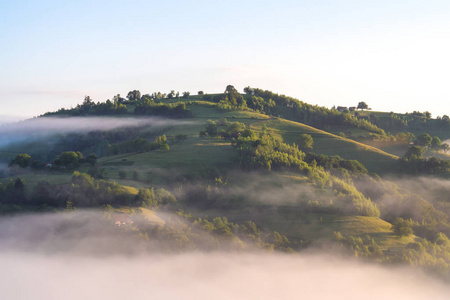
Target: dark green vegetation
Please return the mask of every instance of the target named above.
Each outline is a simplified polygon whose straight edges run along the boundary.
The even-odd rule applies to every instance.
[[[221,95],[201,92],[192,97],[188,92],[155,93],[142,95],[139,91],[130,91],[125,99],[118,95],[104,103],[94,102],[88,97],[78,106],[69,110],[64,109],[44,115],[65,117],[84,116],[87,123],[94,116],[110,116],[105,122],[138,117],[150,122],[109,129],[95,129],[49,136],[31,141],[9,144],[2,149],[1,157],[8,166],[1,171],[0,186],[1,211],[5,214],[35,211],[56,211],[103,207],[108,214],[107,225],[120,213],[125,228],[138,235],[141,242],[152,240],[162,241],[167,251],[194,249],[242,249],[250,246],[269,250],[296,251],[322,244],[331,244],[348,253],[387,263],[405,263],[426,268],[448,277],[450,270],[450,205],[448,200],[450,163],[445,158],[447,136],[439,134],[448,128],[447,118],[433,119],[415,114],[401,116],[391,113],[392,122],[383,119],[384,114],[365,111],[348,112],[311,105],[290,97],[247,87],[242,95],[230,84]],[[379,149],[380,144],[386,149],[398,149],[393,154]],[[440,158],[424,157],[425,153],[439,154]],[[368,109],[367,103],[359,103],[358,109]],[[166,120],[162,123],[152,122],[162,117]],[[433,174],[433,178],[418,177]]]

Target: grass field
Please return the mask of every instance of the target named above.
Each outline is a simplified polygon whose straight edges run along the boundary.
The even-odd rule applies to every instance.
[[[227,169],[232,163],[235,153],[230,141],[214,138],[199,138],[199,132],[205,128],[208,120],[215,120],[226,118],[230,122],[242,122],[252,129],[260,131],[264,123],[275,136],[279,136],[289,143],[295,143],[301,133],[308,133],[314,137],[314,152],[330,155],[338,155],[347,159],[356,159],[365,165],[371,172],[384,173],[389,169],[398,157],[375,148],[299,123],[282,119],[271,117],[250,111],[233,111],[219,112],[216,108],[202,105],[189,105],[196,117],[183,126],[174,126],[163,132],[168,136],[171,149],[167,152],[157,151],[142,153],[131,153],[104,157],[99,160],[100,167],[103,171],[103,175],[107,178],[122,182],[118,174],[119,170],[126,172],[126,179],[131,180],[137,174],[139,181],[164,184],[180,175],[191,175],[196,176],[215,168],[219,170]],[[179,134],[183,134],[187,136],[186,140],[177,141],[170,139]]]
[[[104,169],[103,174],[106,178],[115,180],[120,183],[119,170],[125,172],[128,179],[133,179],[133,173],[136,172],[138,180],[154,184],[158,183],[163,184],[172,181],[181,175],[191,175],[195,177],[215,168],[219,170],[227,169],[234,158],[235,153],[230,141],[224,140],[207,138],[205,139],[188,137],[187,139],[172,145],[170,151],[154,151],[142,153],[131,153],[105,157],[99,160],[99,168]]]
[[[304,133],[311,135],[314,141],[314,152],[327,155],[338,155],[346,159],[352,159],[357,160],[363,164],[369,171],[383,174],[392,169],[392,165],[398,158],[398,156],[385,152],[377,148],[373,147],[317,129],[307,125],[291,121],[278,118],[274,118],[261,122],[256,122],[251,124],[251,128],[261,129],[264,123],[275,135],[281,136],[287,143],[298,143],[299,136]]]

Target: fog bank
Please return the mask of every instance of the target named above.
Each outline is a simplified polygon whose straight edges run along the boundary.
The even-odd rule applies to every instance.
[[[339,260],[326,256],[273,255],[261,254],[231,254],[217,253],[213,254],[191,253],[189,254],[145,256],[128,258],[118,257],[111,257],[104,259],[80,258],[68,256],[45,257],[32,255],[14,254],[0,255],[0,265],[4,266],[0,279],[0,285],[3,299],[170,299],[369,299],[436,299],[448,299],[450,288],[429,278],[403,270],[385,269],[374,266],[358,264],[351,261]]]
[[[253,251],[229,252],[189,252],[174,254],[146,251],[127,251],[140,246],[133,244],[133,238],[124,238],[122,229],[103,220],[99,222],[89,221],[105,216],[98,212],[79,212],[68,214],[45,214],[0,218],[1,233],[0,238],[0,263],[2,270],[0,277],[0,287],[3,299],[176,299],[403,299],[448,299],[450,286],[410,269],[388,268],[327,254],[282,254]],[[91,255],[109,248],[116,250],[104,255]]]
[[[182,121],[153,117],[143,117],[139,118],[129,117],[68,117],[64,118],[52,117],[40,117],[2,126],[0,126],[0,148],[10,143],[24,141],[22,140],[40,138],[56,134],[80,133],[84,133],[92,131],[106,131],[116,129],[129,127],[152,126],[162,127],[165,126],[172,126],[192,124],[192,122],[186,121]]]

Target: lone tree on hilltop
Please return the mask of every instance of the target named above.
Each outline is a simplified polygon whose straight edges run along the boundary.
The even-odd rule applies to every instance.
[[[232,93],[238,93],[238,92],[233,85],[227,85],[226,90],[225,88],[225,93],[229,94]]]
[[[362,101],[358,103],[357,109],[362,109],[360,110],[369,109],[368,105],[363,101]]]
[[[127,99],[130,101],[137,101],[141,99],[141,94],[139,90],[132,90],[134,91],[130,91],[127,95]]]

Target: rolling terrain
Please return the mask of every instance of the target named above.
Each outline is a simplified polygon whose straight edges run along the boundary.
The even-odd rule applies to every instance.
[[[156,115],[135,115],[144,102],[136,100],[123,104],[121,113],[103,116],[102,122],[113,124],[120,120],[147,120],[147,124],[139,124],[103,130],[76,130],[6,145],[1,149],[0,157],[5,163],[24,153],[30,154],[33,160],[41,159],[44,164],[38,168],[13,166],[3,170],[0,182],[5,193],[14,188],[18,177],[26,181],[25,193],[16,204],[5,202],[2,206],[5,213],[18,212],[72,210],[73,206],[83,208],[106,207],[112,220],[118,214],[136,218],[130,230],[149,241],[157,229],[149,230],[147,222],[155,228],[169,228],[165,233],[172,238],[179,234],[177,247],[187,247],[198,242],[198,237],[190,231],[202,230],[212,235],[212,239],[235,236],[231,246],[216,241],[214,246],[231,247],[245,243],[253,243],[265,248],[286,251],[298,251],[310,247],[324,247],[336,243],[353,253],[380,261],[421,260],[409,251],[436,242],[435,234],[450,231],[447,201],[426,198],[426,194],[414,195],[405,188],[400,188],[391,180],[399,173],[400,146],[377,148],[349,137],[358,134],[366,134],[374,128],[364,124],[315,127],[292,119],[300,118],[289,107],[274,107],[279,112],[288,111],[282,115],[246,107],[224,108],[224,100],[213,100],[223,94],[214,94],[207,98],[201,96],[173,99],[157,99],[146,103],[147,107],[160,109]],[[76,164],[61,165],[62,153],[71,151],[79,153]],[[310,136],[314,142],[311,148],[303,152],[298,150],[302,135]],[[404,234],[397,231],[398,218],[411,230]],[[55,199],[49,204],[37,196],[44,191]],[[310,152],[323,159],[306,162],[305,152]],[[85,161],[90,153],[95,153],[95,164]],[[68,120],[72,117],[70,110],[58,113]],[[93,116],[81,115],[83,122],[89,123]],[[407,207],[416,207],[420,210],[412,213]],[[208,133],[208,126],[215,128],[216,133]],[[243,97],[230,92],[227,97]],[[352,132],[346,138],[341,132]],[[241,128],[235,133],[229,128]],[[263,160],[271,156],[268,164]],[[157,115],[162,113],[176,116]]]

